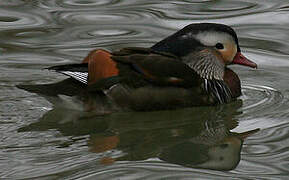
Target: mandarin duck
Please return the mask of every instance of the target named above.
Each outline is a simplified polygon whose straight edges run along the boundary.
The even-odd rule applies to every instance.
[[[63,82],[47,85],[19,85],[18,87],[29,91],[51,96],[63,94],[70,96],[88,94],[93,95],[97,101],[109,101],[110,106],[117,107],[117,109],[124,109],[141,111],[154,110],[173,109],[186,107],[221,104],[230,102],[241,95],[241,89],[240,80],[236,73],[227,67],[227,65],[236,64],[257,68],[257,65],[242,55],[237,36],[234,30],[230,27],[224,24],[202,23],[190,24],[177,32],[158,42],[150,48],[130,47],[111,52],[105,50],[99,49],[91,51],[82,63],[76,64],[60,65],[47,68],[71,77]]]

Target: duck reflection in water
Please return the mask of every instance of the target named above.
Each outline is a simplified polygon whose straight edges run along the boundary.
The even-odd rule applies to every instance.
[[[160,155],[160,159],[168,162],[182,165],[191,167],[195,167],[208,169],[221,170],[231,170],[236,168],[239,163],[240,159],[240,155],[243,144],[245,138],[258,131],[260,129],[256,129],[240,133],[229,132],[224,135],[219,136],[218,129],[211,128],[204,131],[198,136],[176,144],[166,148],[164,148]],[[216,130],[217,132],[209,132]]]
[[[239,164],[241,151],[243,144],[245,138],[257,132],[259,129],[250,130],[245,132],[238,133],[230,131],[238,126],[238,119],[237,115],[241,113],[239,109],[242,105],[242,101],[239,100],[233,103],[212,107],[198,107],[172,111],[136,112],[127,112],[117,113],[101,116],[89,116],[89,114],[72,119],[72,111],[61,109],[56,108],[47,113],[37,122],[19,129],[19,132],[41,130],[56,129],[66,136],[72,136],[89,135],[88,142],[89,150],[99,156],[99,162],[103,164],[110,164],[119,161],[140,161],[152,158],[158,158],[163,161],[188,167],[201,168],[219,170],[232,170]],[[59,146],[64,148],[75,142],[69,142]],[[112,153],[114,151],[121,152],[117,156]]]

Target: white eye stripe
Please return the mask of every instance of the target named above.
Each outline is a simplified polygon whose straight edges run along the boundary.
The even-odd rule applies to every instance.
[[[229,43],[233,43],[235,44],[234,40],[232,36],[226,33],[220,32],[209,31],[207,32],[201,32],[196,35],[195,36],[196,39],[200,41],[203,45],[208,46],[214,46],[218,43],[220,43],[224,45],[224,49],[226,49],[226,48],[225,44]]]

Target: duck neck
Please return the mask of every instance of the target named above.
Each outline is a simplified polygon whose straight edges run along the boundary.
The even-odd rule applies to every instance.
[[[232,94],[233,99],[234,98],[238,98],[237,97],[241,96],[242,92],[241,91],[241,83],[239,78],[237,74],[230,69],[228,68],[226,68],[225,71],[224,78],[223,78],[225,83],[227,84]]]
[[[210,80],[223,80],[225,69],[225,64],[221,62],[216,54],[216,53],[211,50],[207,49],[204,49],[204,50],[196,52],[189,53],[188,55],[182,57],[182,60],[199,74],[202,78]]]

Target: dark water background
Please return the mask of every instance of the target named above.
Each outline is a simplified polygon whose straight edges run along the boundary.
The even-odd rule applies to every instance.
[[[221,179],[234,177],[238,179],[289,179],[289,106],[288,102],[289,94],[289,1],[243,0],[192,1],[186,0],[179,1],[173,0],[45,0],[0,0],[0,177],[4,179],[55,179],[59,178],[68,179],[78,178],[89,179],[190,179],[194,177],[200,179]],[[175,111],[144,113],[122,113],[101,117],[93,117],[76,110],[77,106],[67,108],[53,107],[44,97],[18,89],[14,85],[23,83],[34,84],[58,82],[66,77],[42,69],[52,65],[80,62],[89,51],[95,48],[102,48],[112,50],[127,46],[149,46],[186,25],[196,22],[214,22],[228,24],[236,30],[244,54],[259,65],[259,69],[255,70],[236,66],[231,68],[240,75],[242,82],[242,104],[235,103],[215,108],[188,109]],[[172,137],[188,138],[196,134],[196,121],[215,121],[229,122],[229,126],[236,133],[258,128],[262,129],[245,140],[241,153],[241,161],[235,169],[230,171],[221,171],[191,168],[158,160],[156,155],[160,147],[165,146],[170,142],[177,140]]]

